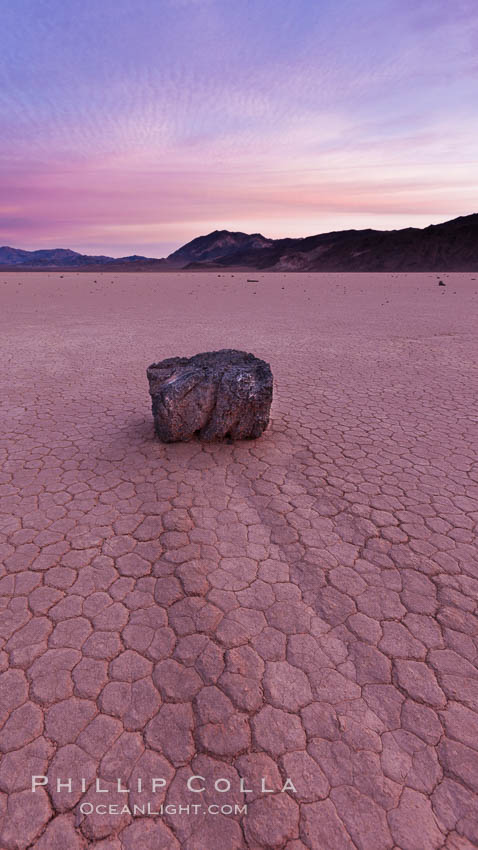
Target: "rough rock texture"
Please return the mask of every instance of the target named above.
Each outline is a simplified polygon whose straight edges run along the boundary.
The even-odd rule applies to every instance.
[[[268,425],[273,387],[273,381],[270,365],[249,353],[230,349],[198,354],[190,358],[170,358],[151,365],[147,370],[156,433],[163,442],[187,441],[196,435],[206,442],[228,438],[235,440],[259,437]]]

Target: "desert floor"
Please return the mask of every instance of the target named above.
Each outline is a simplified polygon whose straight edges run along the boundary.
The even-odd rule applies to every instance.
[[[283,848],[290,850],[467,850],[478,845],[478,560],[475,535],[478,521],[478,275],[436,274],[75,274],[0,273],[1,352],[0,423],[0,640],[0,752],[1,849],[204,850]],[[271,425],[261,440],[230,445],[161,444],[154,438],[145,369],[153,360],[226,347],[246,349],[270,362],[276,379]],[[31,793],[31,776],[49,774],[49,786]],[[85,801],[101,808],[87,816],[78,809]],[[191,775],[205,777],[194,781],[203,793],[187,791]],[[151,777],[165,779],[165,788],[151,789]],[[138,805],[135,818],[121,808]],[[296,790],[281,790],[288,776]],[[56,791],[57,778],[72,785]]]

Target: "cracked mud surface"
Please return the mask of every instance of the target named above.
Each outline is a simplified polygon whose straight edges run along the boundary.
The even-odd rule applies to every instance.
[[[437,289],[437,275],[262,275],[253,288],[242,274],[128,275],[0,274],[2,363],[0,393],[0,816],[0,848],[131,850],[261,850],[466,850],[478,846],[478,555],[478,416],[477,275],[446,275],[446,288]],[[161,444],[154,438],[145,367],[154,360],[223,347],[243,348],[270,362],[276,382],[270,427],[260,440],[230,445]],[[80,802],[123,805],[249,804],[247,814],[80,815]],[[166,785],[153,793],[138,793],[137,778],[163,777]],[[203,795],[188,793],[186,782],[192,774],[206,778]],[[49,775],[49,787],[30,792],[31,775]],[[55,790],[56,778],[73,778],[72,794]],[[216,778],[231,781],[230,793],[213,791]],[[287,776],[297,790],[280,791]],[[96,777],[109,795],[93,790]],[[273,793],[261,793],[261,776]],[[240,793],[241,776],[251,794]]]

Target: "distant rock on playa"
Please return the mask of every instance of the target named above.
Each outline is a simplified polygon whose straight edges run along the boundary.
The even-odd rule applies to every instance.
[[[273,387],[273,377],[269,364],[244,351],[225,349],[218,351],[202,353],[189,358],[173,357],[151,365],[147,370],[156,433],[163,442],[187,441],[196,436],[202,441],[251,439],[259,437],[268,426]]]

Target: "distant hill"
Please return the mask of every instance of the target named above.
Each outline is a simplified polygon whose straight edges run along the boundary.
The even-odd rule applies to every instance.
[[[45,267],[51,268],[58,267],[64,268],[103,264],[111,261],[111,258],[103,256],[92,256],[84,255],[68,249],[61,249],[28,251],[7,247],[0,247],[0,264],[12,266],[32,266],[40,268]]]
[[[90,268],[94,270],[105,266],[110,269],[128,267],[134,269],[141,268],[145,265],[154,265],[163,266],[167,261],[134,255],[122,258],[114,258],[102,255],[96,256],[83,254],[67,249],[60,249],[29,251],[7,247],[0,247],[0,267],[32,269],[50,269],[54,270],[81,269]]]
[[[184,266],[189,269],[210,268],[244,268],[273,271],[341,271],[345,272],[418,271],[463,271],[478,270],[478,213],[437,225],[431,225],[423,229],[411,228],[390,231],[366,230],[338,231],[299,239],[295,238],[268,240],[258,234],[251,236],[218,231],[190,242],[168,258],[168,262],[173,258],[180,257]]]
[[[174,265],[183,266],[192,263],[200,263],[223,262],[232,256],[253,254],[274,245],[274,240],[267,239],[260,234],[249,235],[241,232],[232,232],[225,230],[217,230],[207,235],[196,238],[168,256],[167,261]]]
[[[315,271],[339,272],[478,271],[478,213],[421,229],[417,228],[383,231],[370,229],[339,231],[302,238],[268,239],[260,234],[250,234],[220,230],[194,239],[164,259],[147,258],[135,255],[118,259],[102,256],[91,256],[64,249],[44,250],[30,252],[6,247],[0,249],[0,268],[48,269],[71,269],[151,271],[224,269],[228,268],[257,270],[310,272]]]

